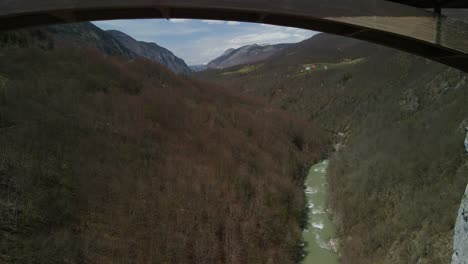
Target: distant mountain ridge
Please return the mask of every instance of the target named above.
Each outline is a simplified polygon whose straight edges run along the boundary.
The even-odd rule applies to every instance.
[[[192,71],[194,72],[198,72],[206,70],[208,66],[206,65],[191,65],[193,66],[189,66]]]
[[[112,36],[103,30],[88,22],[83,23],[60,25],[54,25],[46,27],[35,28],[31,28],[15,31],[0,33],[0,46],[17,46],[21,47],[32,46],[40,47],[45,49],[49,49],[64,43],[70,44],[74,46],[88,47],[92,47],[97,49],[108,55],[121,57],[130,59],[136,56],[133,52],[128,49]]]
[[[290,46],[291,44],[262,45],[254,44],[241,47],[237,49],[232,48],[227,50],[219,57],[208,63],[208,68],[213,69],[223,69],[245,64],[256,63],[267,59],[271,57],[281,51]]]
[[[298,43],[292,44],[286,48],[277,53],[269,59],[267,63],[272,65],[281,66],[287,65],[289,66],[296,65],[299,63],[336,63],[344,60],[345,59],[352,59],[366,57],[373,55],[383,48],[368,42],[365,42],[350,38],[344,38],[340,36],[322,33],[319,33],[310,38]]]
[[[143,57],[161,64],[176,73],[183,74],[189,74],[191,71],[184,61],[176,56],[170,51],[153,43],[138,41],[120,31],[105,31],[89,22],[72,24],[56,25],[45,27],[27,29],[0,34],[0,46],[9,45],[25,47],[26,46],[36,46],[47,49],[52,48],[57,45],[70,44],[74,46],[89,47],[95,48],[111,56],[116,56],[131,59],[139,57]]]
[[[114,30],[105,31],[112,36],[120,42],[124,46],[138,56],[144,57],[151,60],[158,62],[164,65],[174,72],[181,74],[187,74],[193,72],[184,61],[176,56],[169,50],[158,45],[154,43],[140,41],[136,40],[130,36],[120,31]]]
[[[123,57],[133,58],[135,55],[121,43],[116,39],[107,33],[103,30],[88,22],[83,23],[62,25],[57,25],[51,26],[47,28],[48,32],[52,34],[53,38],[56,40],[62,40],[75,43],[73,44],[90,44],[95,47],[101,50],[105,53],[111,55],[119,55]]]

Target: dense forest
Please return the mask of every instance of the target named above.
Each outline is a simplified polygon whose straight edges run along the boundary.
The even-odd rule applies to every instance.
[[[468,78],[466,74],[422,58],[364,42],[323,34],[287,47],[264,61],[224,69],[206,70],[193,77],[175,75],[158,63],[134,56],[115,39],[89,24],[82,24],[0,34],[0,263],[296,263],[303,257],[301,236],[305,223],[304,177],[310,165],[327,157],[331,158],[328,176],[329,204],[338,227],[340,262],[355,264],[450,263],[456,214],[467,182],[468,165],[463,145],[468,118]]]
[[[346,145],[333,156],[329,173],[329,182],[331,197],[331,205],[336,214],[335,219],[340,227],[343,253],[349,263],[451,263],[454,229],[457,212],[468,181],[468,164],[463,144],[468,117],[468,89],[466,74],[435,63],[426,64],[410,55],[399,53],[383,62],[392,70],[402,74],[406,72],[415,77],[394,77],[399,83],[380,91],[371,111],[348,133]]]
[[[10,36],[2,37],[5,44],[0,51],[0,263],[274,263],[295,263],[299,258],[304,212],[303,184],[308,166],[326,155],[327,136],[311,123],[268,104],[264,100],[221,89],[211,84],[175,75],[157,63],[142,59],[131,60],[111,56],[93,48],[61,45],[39,38],[41,45],[31,45],[30,37]]]
[[[271,103],[286,110],[301,114],[328,132],[333,139],[336,151],[330,157],[330,167],[328,173],[329,204],[334,214],[339,230],[341,263],[386,263],[390,264],[423,263],[450,263],[452,250],[455,220],[468,179],[468,165],[463,143],[468,122],[468,78],[466,74],[423,58],[368,43],[331,35],[320,34],[310,39],[292,46],[276,56],[265,61],[248,66],[253,70],[247,73],[240,71],[244,66],[218,71],[211,70],[200,73],[200,77],[211,80],[232,89],[267,98]]]

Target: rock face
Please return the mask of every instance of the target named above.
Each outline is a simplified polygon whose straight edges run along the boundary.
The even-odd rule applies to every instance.
[[[454,252],[452,258],[452,264],[468,264],[468,185],[463,197],[461,205],[458,214],[456,222],[454,238],[454,247],[453,245]],[[465,146],[467,145],[467,141],[465,141]]]
[[[185,61],[181,59],[176,56],[170,51],[154,43],[145,42],[136,40],[124,33],[119,31],[114,30],[110,30],[106,32],[115,38],[124,46],[138,56],[144,57],[151,60],[158,62],[164,65],[174,72],[181,74],[187,74],[192,72],[185,62]]]
[[[467,130],[467,134],[464,142],[465,148],[465,149],[468,153],[468,132]],[[468,131],[468,128],[467,129]]]
[[[405,93],[404,97],[399,103],[402,111],[407,112],[414,112],[418,110],[419,108],[420,102],[419,98],[415,95],[413,90],[406,90]]]
[[[212,61],[208,64],[208,68],[213,69],[223,69],[232,67],[240,65],[253,63],[265,60],[271,57],[284,49],[291,45],[287,44],[267,45],[259,45],[255,44],[246,46],[236,49],[229,49],[224,52],[224,54]]]

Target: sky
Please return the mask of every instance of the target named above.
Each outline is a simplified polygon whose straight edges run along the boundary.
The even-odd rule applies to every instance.
[[[163,19],[146,19],[142,20],[117,20],[92,22],[97,26],[105,30],[113,29],[121,31],[140,41],[153,42],[172,51],[175,55],[185,60],[188,65],[196,65],[205,64],[221,55],[229,48],[236,48],[247,45],[256,44],[267,44],[290,43],[300,42],[316,34],[317,32],[307,30],[261,24],[226,21],[202,20],[176,19],[167,20]]]

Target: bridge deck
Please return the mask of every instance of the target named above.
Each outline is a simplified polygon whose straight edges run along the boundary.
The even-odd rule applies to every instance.
[[[449,18],[435,16],[425,10],[383,0],[40,0],[0,0],[0,31],[34,25],[97,20],[139,18],[186,18],[232,20],[297,27],[341,35],[373,42],[417,54],[462,70],[468,73],[468,25],[461,21]]]
[[[468,8],[468,1],[464,0],[388,0],[390,1],[403,4],[421,8],[433,8],[436,3],[442,7],[445,8]]]

